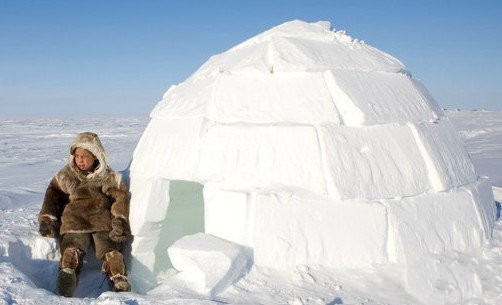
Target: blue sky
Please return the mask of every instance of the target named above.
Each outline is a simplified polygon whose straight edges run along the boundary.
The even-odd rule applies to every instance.
[[[422,80],[441,106],[451,108],[477,108],[502,110],[502,1],[272,1],[230,1],[226,0],[200,1],[16,1],[0,0],[0,118],[34,117],[147,115],[170,85],[183,81],[213,54],[220,53],[248,38],[286,21],[297,19],[308,21],[329,20],[335,29],[344,29],[352,36],[360,39],[400,59],[416,77]]]

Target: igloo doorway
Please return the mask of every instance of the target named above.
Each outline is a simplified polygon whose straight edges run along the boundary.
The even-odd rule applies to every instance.
[[[156,285],[156,276],[172,267],[167,251],[169,246],[182,237],[204,231],[204,201],[202,191],[203,185],[196,182],[178,180],[156,179],[142,179],[141,189],[144,189],[145,185],[149,185],[150,194],[135,192],[137,184],[133,182],[131,186],[132,195],[135,199],[142,198],[144,205],[133,206],[131,213],[136,216],[131,219],[131,225],[134,236],[131,250],[132,258],[130,262],[130,273],[135,275],[133,279],[135,290],[139,292],[145,292]]]

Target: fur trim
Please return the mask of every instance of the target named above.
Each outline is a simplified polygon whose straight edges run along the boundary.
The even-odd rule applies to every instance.
[[[60,264],[62,269],[72,269],[76,270],[81,268],[82,264],[83,263],[81,258],[83,258],[84,252],[81,250],[77,248],[66,248],[63,254],[62,255]]]
[[[128,281],[128,280],[127,276],[121,274],[117,274],[112,276],[111,275],[110,280],[112,280],[114,282],[118,280],[123,281]]]
[[[68,159],[68,164],[74,171],[81,172],[76,166],[74,162],[74,153],[76,148],[82,148],[87,150],[93,154],[98,160],[99,164],[93,172],[85,176],[86,179],[92,179],[100,176],[105,173],[108,168],[108,158],[105,150],[100,141],[98,136],[94,133],[90,132],[83,132],[85,133],[80,133],[74,141],[70,148],[70,151]]]
[[[118,218],[122,219],[127,223],[129,223],[128,218],[122,215],[114,215],[112,212],[112,214],[114,218]]]
[[[122,181],[122,174],[118,173],[119,172],[114,172],[115,175],[116,185],[117,188],[120,188]]]
[[[49,219],[57,221],[59,219],[53,215],[47,214],[39,214],[39,219],[45,218],[49,218]]]
[[[66,273],[73,274],[75,274],[75,270],[70,268],[62,268],[61,270]]]

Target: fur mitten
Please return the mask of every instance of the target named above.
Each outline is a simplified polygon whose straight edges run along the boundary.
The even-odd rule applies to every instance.
[[[124,242],[128,239],[127,238],[131,233],[129,225],[125,219],[118,217],[114,217],[111,222],[112,230],[109,234],[110,239],[115,242]]]
[[[54,238],[57,237],[58,230],[57,225],[57,221],[46,217],[42,217],[39,221],[39,232],[42,236]]]

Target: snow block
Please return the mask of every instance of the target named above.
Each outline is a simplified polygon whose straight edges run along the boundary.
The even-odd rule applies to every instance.
[[[224,239],[244,245],[251,246],[250,235],[251,233],[249,229],[252,225],[253,219],[251,209],[250,194],[244,192],[234,191],[226,191],[211,183],[205,185],[203,190],[205,210],[205,232]]]
[[[435,121],[439,116],[435,111],[434,107],[423,94],[415,88],[414,84],[409,75],[402,73],[368,72],[363,71],[331,70],[324,73],[325,80],[345,125],[350,126],[372,125],[390,123],[400,123],[426,121]]]
[[[491,238],[497,217],[497,208],[495,203],[494,194],[492,190],[491,183],[487,180],[479,180],[477,184],[470,185],[469,190],[471,194],[475,200],[476,205],[476,209],[479,219],[479,220],[483,227],[484,233],[484,237],[487,239]]]
[[[324,158],[328,172],[332,196],[343,199],[359,198],[376,199],[412,196],[423,193],[431,188],[428,175],[428,171],[416,142],[409,127],[405,125],[392,125],[388,124],[368,127],[350,127],[327,125],[319,127],[319,131],[324,154]]]
[[[135,251],[131,252],[131,258],[128,263],[128,276],[133,284],[132,288],[134,292],[145,293],[157,285],[156,275],[154,274],[153,270],[155,263],[155,254],[151,251],[141,252],[137,252]]]
[[[152,118],[162,119],[171,118],[178,118],[199,117],[205,114],[207,105],[212,102],[212,93],[214,89],[215,77],[211,76],[210,77],[192,78],[180,84],[170,87],[168,91],[164,94],[163,99],[155,107],[151,114]]]
[[[131,197],[130,214],[129,218],[132,234],[135,236],[158,236],[162,227],[162,222],[166,217],[170,201],[169,194],[170,184],[169,180],[162,179],[146,178],[137,174],[131,173],[131,183],[130,187]]]
[[[160,238],[159,236],[147,237],[135,236],[132,244],[131,245],[131,255],[137,259],[141,264],[149,270],[153,272],[156,260],[155,254],[154,250],[159,242]]]
[[[245,275],[246,275],[252,263],[252,257],[250,249],[222,239],[209,235],[201,233],[183,237],[168,248],[169,257],[175,269],[181,272],[180,277],[190,283],[194,283],[197,290],[211,295],[215,295],[224,290],[230,285],[236,282]]]
[[[193,180],[192,177],[193,170],[197,162],[201,136],[206,122],[203,118],[183,119],[162,119],[152,118],[141,138],[135,150],[130,168],[132,181],[135,174],[151,177],[164,178],[172,180]]]
[[[220,122],[234,122],[238,121],[264,123],[277,122],[289,122],[311,124],[326,122],[339,123],[339,116],[329,92],[320,73],[292,73],[288,74],[246,75],[220,74],[217,79],[214,95],[214,120]]]
[[[424,85],[421,81],[415,78],[411,77],[411,81],[413,82],[414,87],[427,101],[430,106],[439,117],[440,118],[446,117],[445,116],[445,114],[443,110],[439,105],[427,88]]]
[[[222,72],[236,74],[245,74],[249,75],[254,74],[269,74],[274,70],[271,61],[271,56],[270,52],[271,48],[269,41],[264,40],[249,44],[243,43],[228,50],[220,54],[214,55],[195,72],[193,77],[206,77],[209,75],[214,75]]]
[[[478,215],[478,207],[486,205],[472,194],[472,189],[478,189],[479,184],[459,188],[446,192],[424,194],[419,196],[409,197],[398,200],[385,200],[384,202],[387,207],[389,223],[389,235],[388,248],[389,260],[396,263],[409,264],[421,259],[422,255],[431,254],[441,254],[448,251],[469,252],[481,246],[485,238],[485,225]]]
[[[244,193],[237,194],[223,190],[218,190],[213,187],[210,191],[217,198],[234,200],[222,200],[217,203],[209,202],[212,212],[206,215],[206,224],[218,224],[206,227],[206,233],[221,237],[228,236],[236,242],[253,248],[255,265],[277,268],[286,268],[298,265],[319,265],[333,267],[360,267],[387,261],[386,252],[387,224],[385,207],[377,202],[355,201],[331,201],[320,198],[316,199],[309,193],[292,193],[286,190],[261,191],[248,196]],[[235,209],[239,209],[240,213],[232,214]],[[235,220],[227,221],[235,216]],[[235,208],[236,203],[241,208]]]
[[[293,267],[299,265],[318,265],[334,267],[360,268],[386,262],[386,252],[387,224],[385,207],[377,202],[356,201],[336,202],[293,194],[269,193],[261,193],[256,195],[255,202],[255,219],[253,235],[253,247],[256,264],[275,268],[280,267]]]
[[[271,38],[271,42],[274,73],[280,73],[306,71],[314,71],[323,72],[326,70],[355,70],[396,72],[405,70],[404,65],[397,59],[385,53],[362,42],[354,40],[349,36],[326,31],[324,37],[317,39],[310,39],[305,35],[296,35],[296,37],[285,37],[277,36]]]
[[[233,124],[231,125],[215,125],[209,128],[201,153],[200,166],[196,176],[201,181],[211,181],[216,183],[223,184],[227,187],[233,186],[239,189],[244,188],[264,187],[274,184],[279,184],[306,189],[319,194],[326,194],[326,183],[324,177],[318,140],[315,128],[307,126],[278,126],[244,125]]]
[[[409,124],[422,153],[428,168],[431,182],[436,191],[440,191],[447,190],[451,188],[475,182],[477,177],[474,167],[459,136],[447,118],[435,123],[424,122],[419,124]]]

